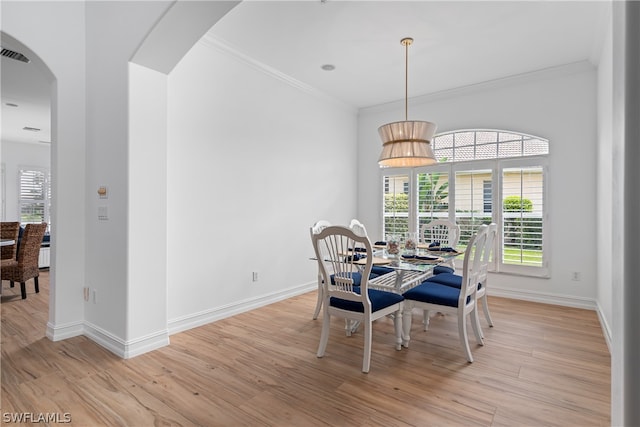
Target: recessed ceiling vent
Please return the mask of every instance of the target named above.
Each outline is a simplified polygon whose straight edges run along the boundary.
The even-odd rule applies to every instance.
[[[24,62],[29,64],[30,60],[22,54],[2,47],[1,52],[1,56],[2,56],[19,61]]]

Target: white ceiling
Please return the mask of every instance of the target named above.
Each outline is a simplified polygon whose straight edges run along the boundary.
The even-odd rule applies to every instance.
[[[368,1],[310,0],[306,1],[247,1],[237,6],[212,28],[210,34],[241,53],[355,107],[364,107],[402,99],[404,95],[405,52],[400,40],[407,35],[415,40],[409,50],[409,97],[441,91],[574,62],[596,58],[603,34],[608,2],[596,1],[494,1]],[[322,64],[333,64],[337,68],[330,72],[321,70]]]
[[[28,142],[39,143],[51,141],[51,128],[50,109],[51,85],[42,71],[34,62],[26,63],[3,57],[0,66],[1,88],[0,92],[2,105],[1,110],[1,137],[3,141]],[[8,45],[3,39],[1,47],[16,51],[18,46]],[[39,132],[24,130],[24,127],[40,128]],[[7,103],[17,104],[17,107],[8,106]]]
[[[585,60],[596,62],[610,5],[608,1],[406,1],[357,1],[327,0],[281,1],[257,0],[240,3],[212,28],[209,35],[236,51],[355,108],[365,107],[404,99],[404,49],[399,41],[404,37],[413,37],[414,43],[409,49],[409,97],[417,96]],[[2,140],[33,141],[50,141],[49,84],[34,64],[25,64],[2,57]],[[41,132],[35,133],[22,130],[26,126],[42,128]],[[335,65],[335,71],[322,71],[323,64]],[[6,102],[16,103],[20,107],[7,107]]]

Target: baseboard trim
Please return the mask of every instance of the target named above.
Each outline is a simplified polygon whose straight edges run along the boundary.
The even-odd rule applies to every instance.
[[[127,342],[125,348],[125,359],[131,358],[166,346],[170,344],[168,330],[162,330]]]
[[[50,322],[47,323],[46,336],[52,341],[59,341],[74,337],[84,335],[84,322],[80,321],[61,325],[55,325]]]
[[[165,346],[169,344],[168,330],[159,331],[130,341],[125,341],[120,338],[101,328],[88,322],[84,322],[84,335],[93,341],[115,354],[124,359],[128,359],[142,354]]]
[[[600,304],[597,301],[597,312],[598,316],[603,332],[604,337],[609,350],[610,355],[612,352],[612,338],[611,329],[604,315]]]
[[[530,291],[516,290],[491,286],[489,293],[492,296],[509,298],[529,301],[570,307],[587,309],[596,311],[603,334],[610,354],[612,350],[612,339],[611,330],[607,322],[600,305],[596,299],[563,295],[548,294]]]
[[[50,321],[47,325],[46,336],[53,341],[58,341],[78,336],[83,335],[122,358],[128,359],[168,345],[170,335],[188,330],[302,294],[318,289],[316,281],[308,283],[281,291],[257,297],[174,319],[169,320],[167,329],[128,341],[122,339],[99,327],[88,322],[76,322],[63,325],[54,325]],[[607,345],[610,351],[612,341],[610,328],[597,301],[589,298],[518,290],[493,286],[488,290],[491,296],[501,297],[578,308],[588,309],[596,311],[600,322]]]
[[[210,323],[264,306],[305,293],[317,288],[317,282],[313,281],[302,285],[277,292],[218,307],[174,319],[169,320],[168,325],[169,335],[171,335]]]
[[[93,341],[122,358],[125,356],[125,343],[122,339],[99,327],[89,322],[84,322],[84,335]]]
[[[532,291],[526,291],[490,286],[488,290],[489,295],[493,296],[509,298],[535,302],[557,305],[594,310],[596,310],[596,300],[589,298],[555,294],[550,294]]]

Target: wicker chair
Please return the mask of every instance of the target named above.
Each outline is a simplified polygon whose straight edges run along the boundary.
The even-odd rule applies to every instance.
[[[7,280],[11,282],[20,282],[22,299],[26,299],[26,281],[32,278],[34,279],[35,293],[39,293],[38,275],[39,277],[39,268],[38,264],[40,247],[48,224],[43,222],[39,224],[27,224],[21,241],[16,260],[2,260],[1,271],[1,276],[2,280]]]
[[[1,259],[15,260],[17,252],[17,243],[19,232],[20,222],[1,222],[0,227],[0,238],[5,239],[9,239],[17,242],[12,245],[4,246],[1,247]]]

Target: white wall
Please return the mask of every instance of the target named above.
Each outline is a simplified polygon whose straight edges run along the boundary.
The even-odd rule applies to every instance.
[[[307,93],[268,73],[260,65],[239,57],[210,41],[201,41],[187,54],[169,76],[168,178],[167,187],[169,322],[171,331],[177,331],[226,316],[234,312],[315,287],[316,265],[308,258],[313,255],[308,228],[319,219],[346,224],[356,213],[357,178],[356,173],[356,113],[316,94]],[[258,272],[258,282],[252,282],[253,271]]]
[[[167,314],[166,263],[167,252],[166,241],[166,204],[167,102],[167,75],[132,63],[129,66],[129,166],[128,175],[129,179],[128,222],[127,322],[127,334],[133,341],[127,348],[128,355],[135,355],[168,344]]]
[[[595,232],[596,228],[596,75],[594,67],[585,62],[565,67],[456,90],[415,100],[409,107],[409,118],[429,120],[438,124],[438,132],[472,128],[505,129],[548,138],[550,142],[548,203],[550,226],[545,235],[549,240],[551,253],[550,280],[504,275],[492,275],[491,288],[495,294],[500,292],[535,300],[545,300],[581,306],[595,307],[597,273]],[[362,185],[358,202],[358,214],[373,234],[382,230],[380,210],[382,189],[381,174],[376,161],[381,147],[376,128],[385,123],[403,118],[403,106],[398,104],[369,109],[361,112],[359,124],[359,181],[368,185]],[[581,271],[582,281],[571,281],[571,271]]]
[[[30,166],[50,169],[51,165],[50,144],[40,144],[13,142],[2,140],[1,145],[0,159],[5,166],[5,181],[4,183],[6,207],[5,221],[20,221],[20,215],[18,203],[19,190],[18,171],[20,166]]]
[[[119,352],[147,334],[155,334],[166,326],[164,321],[152,325],[142,312],[146,310],[155,311],[154,305],[131,307],[129,292],[153,292],[157,286],[164,290],[164,284],[144,283],[130,284],[128,256],[130,242],[129,229],[129,184],[136,178],[129,173],[147,173],[147,169],[156,169],[155,158],[151,156],[144,162],[136,162],[139,157],[130,158],[129,123],[129,62],[149,32],[170,6],[170,2],[86,2],[86,11],[87,136],[87,179],[87,236],[86,285],[91,289],[92,299],[85,306],[85,330],[92,338],[115,351]],[[98,220],[98,207],[107,207],[109,220]],[[108,187],[108,199],[99,199],[97,193],[99,186]],[[93,292],[97,294],[96,303],[93,303]],[[138,290],[131,290],[130,286],[140,286]],[[136,321],[142,322],[140,328],[135,326]],[[133,318],[130,311],[135,309],[136,313]]]
[[[118,353],[130,340],[130,324],[127,275],[128,269],[128,185],[129,61],[146,36],[173,2],[20,2],[2,1],[2,31],[21,43],[50,70],[54,80],[52,99],[52,143],[51,160],[53,179],[53,225],[50,314],[47,335],[55,340],[85,333]],[[97,293],[96,303],[83,301],[83,289],[86,285]],[[96,189],[102,185],[109,187],[109,197],[106,201],[97,199]],[[97,207],[108,206],[109,221],[97,221]],[[132,320],[143,319],[142,327],[132,332],[143,335],[147,317],[135,315]],[[143,162],[135,171],[142,173],[149,164]],[[159,326],[155,325],[150,329],[166,328],[166,318]],[[60,46],[72,54],[61,55]]]
[[[616,209],[613,202],[614,189],[612,185],[614,181],[613,176],[614,169],[613,160],[614,147],[613,142],[613,53],[611,23],[609,16],[608,29],[605,34],[598,66],[597,83],[598,111],[597,176],[597,231],[596,235],[598,263],[597,282],[597,298],[599,310],[602,315],[601,322],[604,327],[608,342],[610,346],[612,334],[612,294],[613,272],[614,223],[613,218]]]

